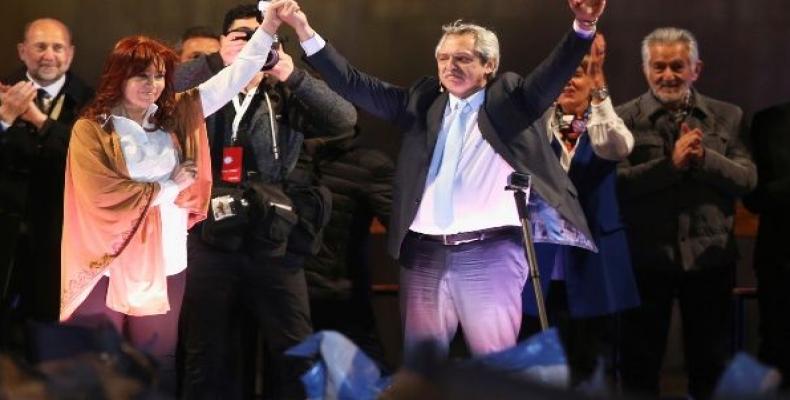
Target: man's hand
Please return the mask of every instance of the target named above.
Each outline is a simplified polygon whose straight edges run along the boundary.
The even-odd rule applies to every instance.
[[[602,14],[606,4],[606,0],[568,0],[569,5],[577,20],[584,26],[594,25]]]
[[[289,5],[280,9],[280,19],[294,29],[301,43],[313,37],[315,33],[313,29],[310,26],[305,13],[300,8],[297,1],[289,0]]]
[[[11,86],[4,86],[0,94],[0,119],[4,122],[10,125],[19,117],[26,112],[36,98],[37,91],[32,82],[26,81],[21,81]]]
[[[41,129],[48,118],[48,115],[42,112],[39,108],[34,101],[31,101],[26,111],[18,117],[32,124],[39,130]]]
[[[597,33],[591,46],[590,55],[586,73],[591,79],[593,83],[593,88],[601,88],[606,86],[605,76],[603,71],[603,67],[605,59],[606,43],[603,34]]]
[[[248,41],[240,39],[246,36],[244,32],[233,31],[235,32],[230,32],[226,35],[220,35],[220,48],[219,52],[225,66],[227,66],[233,63],[244,46]]]
[[[691,134],[699,139],[695,141],[692,144],[690,152],[691,158],[691,162],[696,163],[700,163],[703,161],[705,154],[705,148],[702,144],[703,133],[700,128],[691,129],[686,122],[681,125],[681,136]]]
[[[264,19],[260,26],[260,28],[270,35],[275,35],[283,21],[281,19],[279,15],[281,9],[292,1],[290,0],[273,0],[264,13]]]
[[[704,149],[701,144],[703,133],[699,128],[691,129],[685,122],[681,126],[681,133],[680,138],[676,141],[672,156],[673,166],[679,170],[687,170],[692,162],[700,161],[704,155]]]
[[[286,81],[293,71],[294,69],[294,65],[292,57],[283,51],[282,46],[280,46],[278,50],[279,56],[279,60],[273,68],[265,73],[274,77],[279,81],[282,82]]]

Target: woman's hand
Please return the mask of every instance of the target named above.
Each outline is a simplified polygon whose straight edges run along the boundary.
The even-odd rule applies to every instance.
[[[191,160],[187,160],[176,167],[171,175],[171,179],[178,187],[180,192],[190,186],[194,183],[196,179],[197,169],[195,162]]]

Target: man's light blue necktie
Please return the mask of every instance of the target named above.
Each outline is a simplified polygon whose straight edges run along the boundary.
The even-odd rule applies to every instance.
[[[434,176],[434,190],[435,198],[434,203],[435,219],[438,227],[446,227],[450,225],[453,215],[453,186],[463,144],[467,121],[472,107],[465,101],[460,101],[455,105],[455,109],[451,116],[452,120],[448,129],[442,132],[437,141],[436,151],[442,152],[434,157],[430,169],[431,176]]]

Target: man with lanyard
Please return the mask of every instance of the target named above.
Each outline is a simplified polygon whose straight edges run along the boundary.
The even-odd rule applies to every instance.
[[[243,347],[235,335],[244,335],[255,330],[238,330],[241,317],[250,314],[261,327],[266,350],[271,357],[264,365],[264,396],[279,399],[304,399],[300,376],[307,364],[283,356],[285,350],[305,339],[312,332],[306,283],[302,265],[304,257],[287,251],[285,256],[263,255],[266,245],[249,240],[252,235],[246,235],[239,249],[223,249],[205,240],[205,222],[191,229],[188,240],[188,256],[187,285],[181,319],[184,351],[184,371],[183,394],[185,398],[250,398],[253,394],[244,392],[242,378],[250,375],[250,369],[238,371],[241,356],[257,354],[249,349],[253,342]],[[278,51],[279,61],[268,70],[257,75],[232,103],[207,119],[215,192],[245,181],[281,186],[295,168],[305,138],[351,134],[356,123],[356,110],[319,80],[294,67],[292,59],[280,47]],[[246,33],[259,27],[260,14],[254,4],[237,6],[226,13],[219,52],[182,64],[176,72],[176,89],[182,90],[199,84],[233,61],[247,39]],[[270,230],[279,230],[285,222],[274,216]],[[223,214],[228,209],[217,200],[218,209],[208,211]]]
[[[0,268],[6,278],[5,268],[12,268],[13,287],[20,284],[21,305],[26,317],[56,322],[59,310],[60,276],[60,241],[62,222],[65,161],[71,129],[79,111],[93,95],[93,91],[69,70],[74,54],[70,31],[62,22],[48,17],[31,21],[26,27],[23,41],[18,44],[18,54],[25,67],[13,74],[0,85],[0,203],[0,235],[3,239],[0,245]]]

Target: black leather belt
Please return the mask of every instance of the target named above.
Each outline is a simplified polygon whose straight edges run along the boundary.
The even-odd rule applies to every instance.
[[[444,235],[432,235],[409,231],[407,235],[416,239],[421,240],[441,243],[442,245],[452,246],[480,241],[510,235],[516,235],[520,232],[520,227],[510,226],[505,226],[461,233]]]

